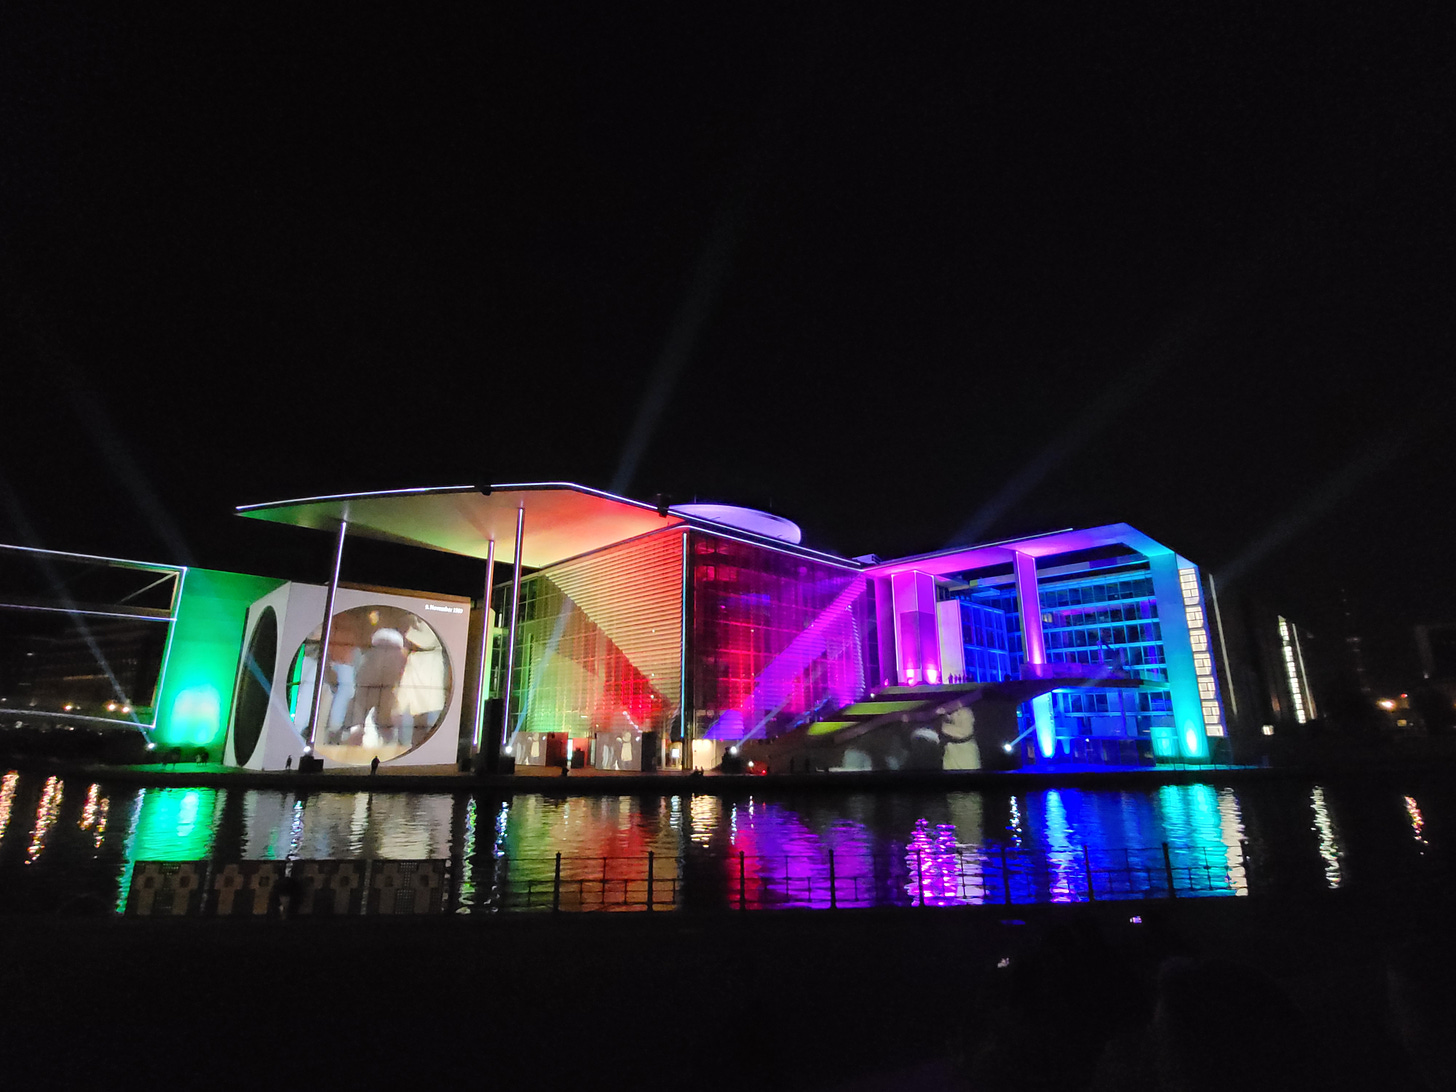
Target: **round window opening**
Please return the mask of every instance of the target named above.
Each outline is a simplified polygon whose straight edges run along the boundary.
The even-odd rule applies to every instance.
[[[333,615],[314,741],[315,753],[342,763],[365,765],[377,756],[384,763],[418,748],[436,731],[450,703],[452,673],[442,639],[424,619],[403,608],[380,605],[351,608]],[[294,656],[289,676],[289,704],[297,729],[306,734],[317,686],[321,625],[311,633]]]

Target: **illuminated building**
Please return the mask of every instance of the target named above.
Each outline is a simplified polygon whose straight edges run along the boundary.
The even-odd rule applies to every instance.
[[[245,516],[325,531],[335,538],[335,578],[325,587],[262,581],[244,605],[221,573],[207,576],[228,600],[208,608],[229,615],[233,685],[213,691],[175,680],[179,653],[170,652],[156,730],[161,738],[180,719],[213,725],[207,741],[229,762],[271,769],[307,757],[327,765],[456,763],[589,766],[607,770],[713,768],[737,750],[785,756],[797,768],[990,768],[1061,763],[1107,765],[1226,760],[1222,632],[1213,587],[1192,563],[1124,523],[892,559],[842,557],[804,547],[797,526],[778,517],[731,506],[645,504],[569,483],[533,483],[313,498],[244,507]],[[474,600],[342,585],[336,578],[348,537],[378,538],[480,559],[481,594]],[[184,595],[174,630],[185,632],[191,610]],[[511,566],[510,580],[497,580],[496,563]]]

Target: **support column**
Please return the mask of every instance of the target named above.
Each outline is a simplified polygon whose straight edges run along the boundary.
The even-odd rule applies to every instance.
[[[339,525],[331,577],[327,588],[325,608],[321,632],[321,640],[312,703],[305,738],[305,755],[312,754],[323,689],[328,665],[328,649],[331,638],[335,599],[341,568],[342,554],[348,522],[342,519]]]
[[[522,562],[522,552],[524,521],[524,501],[518,508],[513,558],[514,564],[509,613],[505,671],[503,688],[501,748],[507,747],[513,734],[511,725],[512,709],[512,684],[516,650]]]
[[[1013,551],[1015,581],[1023,647],[1023,659],[1025,664],[1042,665],[1046,662],[1035,557],[1024,553]]]
[[[691,583],[689,535],[685,532],[682,537],[682,585],[681,608],[679,719],[682,757],[678,769],[685,771],[690,769],[693,738],[694,718],[690,715],[689,702],[689,616]],[[668,737],[661,751],[670,757],[671,734],[669,727]]]
[[[942,681],[934,577],[917,570],[894,573],[890,579],[896,635],[896,685],[936,684]]]
[[[1014,573],[1023,649],[1022,678],[1039,678],[1044,676],[1043,666],[1046,660],[1035,556],[1013,550]],[[1045,758],[1052,757],[1056,745],[1051,696],[1048,692],[1032,699],[1033,720],[1040,754]]]
[[[488,696],[492,646],[491,602],[492,598],[495,551],[495,541],[492,537],[488,542],[483,604],[482,634],[477,666],[477,682],[474,704],[476,716],[472,740],[472,757],[478,757],[483,740],[485,720],[485,707]]]

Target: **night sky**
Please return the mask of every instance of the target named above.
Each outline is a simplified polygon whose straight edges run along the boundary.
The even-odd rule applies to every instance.
[[[861,5],[334,6],[240,4],[0,9],[0,363],[5,401],[0,540],[322,580],[330,547],[321,536],[237,520],[237,503],[402,486],[565,479],[628,493],[755,504],[799,521],[809,546],[890,557],[958,543],[1124,519],[1316,630],[1331,649],[1342,635],[1342,587],[1379,682],[1412,682],[1414,622],[1455,620],[1452,371],[1456,334],[1456,37],[1445,5],[1206,5],[1208,12],[1018,4],[944,19]]]

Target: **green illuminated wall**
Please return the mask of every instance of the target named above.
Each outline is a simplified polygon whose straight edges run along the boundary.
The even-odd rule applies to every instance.
[[[237,667],[241,652],[246,611],[253,602],[284,583],[280,580],[190,567],[185,573],[160,682],[152,740],[160,747],[175,746],[209,749],[219,761],[229,717]]]

